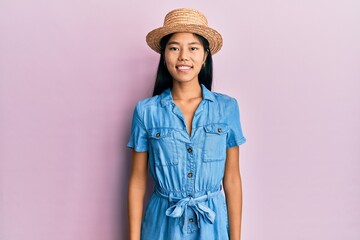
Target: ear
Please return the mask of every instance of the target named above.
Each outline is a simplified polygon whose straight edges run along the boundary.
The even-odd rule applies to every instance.
[[[208,50],[205,50],[203,61],[202,65],[203,64],[207,61],[206,60],[208,55]]]

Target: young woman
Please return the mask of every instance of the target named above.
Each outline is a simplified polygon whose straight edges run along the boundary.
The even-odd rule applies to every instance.
[[[128,146],[133,149],[131,175],[129,185],[129,230],[131,239],[154,240],[200,239],[205,240],[239,240],[241,227],[242,191],[239,167],[239,146],[246,141],[241,128],[238,104],[234,98],[211,91],[212,79],[212,55],[219,51],[222,45],[222,36],[216,31],[208,27],[206,17],[195,9],[175,9],[166,15],[164,26],[151,31],[147,36],[147,42],[150,47],[160,54],[160,58],[153,96],[138,102],[134,111],[130,139]],[[144,199],[146,188],[146,175],[148,166],[155,183],[155,188],[143,215]],[[226,196],[226,201],[222,192],[222,185]]]

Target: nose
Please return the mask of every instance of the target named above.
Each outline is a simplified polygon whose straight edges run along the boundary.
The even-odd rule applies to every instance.
[[[188,59],[187,51],[185,50],[181,50],[179,54],[178,60],[181,61],[187,61]]]

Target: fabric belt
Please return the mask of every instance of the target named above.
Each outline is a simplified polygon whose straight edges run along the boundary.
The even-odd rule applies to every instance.
[[[169,200],[169,202],[177,202],[168,208],[165,213],[168,217],[177,218],[184,217],[183,232],[186,232],[187,227],[188,223],[187,218],[187,209],[189,208],[193,210],[196,216],[198,228],[200,228],[200,214],[204,220],[212,224],[214,223],[215,217],[216,215],[214,211],[208,207],[202,202],[204,202],[216,196],[221,192],[222,187],[221,184],[219,190],[213,192],[209,191],[204,195],[194,198],[189,196],[189,197],[182,198],[178,197],[174,197],[171,192],[169,195],[163,193],[156,188],[155,187],[155,192],[158,196]]]

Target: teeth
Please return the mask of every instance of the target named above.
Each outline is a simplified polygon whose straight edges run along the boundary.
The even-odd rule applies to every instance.
[[[188,70],[192,67],[186,66],[178,66],[178,69],[181,70]]]

